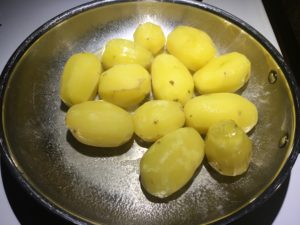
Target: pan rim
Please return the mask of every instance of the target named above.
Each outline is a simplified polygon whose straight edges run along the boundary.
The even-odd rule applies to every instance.
[[[211,223],[223,225],[234,221],[250,212],[271,197],[274,192],[278,189],[289,174],[295,162],[300,150],[300,129],[299,124],[300,92],[293,74],[278,51],[264,36],[251,26],[242,20],[231,14],[221,9],[206,3],[199,2],[188,0],[166,0],[162,1],[156,0],[152,0],[149,2],[162,2],[186,5],[207,11],[223,18],[231,22],[246,31],[268,51],[279,66],[283,73],[289,86],[294,103],[295,117],[295,130],[294,141],[291,152],[284,165],[278,175],[260,195],[247,205],[239,210],[219,220]],[[48,31],[63,21],[83,12],[99,7],[112,4],[119,4],[131,2],[139,2],[139,0],[131,0],[125,2],[121,0],[98,0],[79,5],[64,12],[51,19],[39,27],[22,42],[10,58],[2,71],[0,83],[0,99],[1,107],[0,111],[3,119],[3,102],[6,89],[11,73],[17,64],[19,60],[30,46],[34,44],[36,40]],[[94,224],[85,218],[78,217],[64,209],[59,208],[58,205],[48,199],[37,191],[26,179],[18,169],[9,153],[8,146],[5,142],[5,138],[3,125],[1,125],[0,132],[0,150],[10,170],[17,179],[22,187],[40,203],[50,211],[75,224]]]

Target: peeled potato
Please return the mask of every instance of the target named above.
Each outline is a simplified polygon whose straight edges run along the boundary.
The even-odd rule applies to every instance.
[[[205,141],[205,153],[209,164],[218,172],[223,175],[232,176],[236,176],[246,172],[249,166],[250,161],[252,153],[252,142],[242,129],[237,126],[235,122],[231,120],[228,120],[213,124],[209,129],[206,136]]]
[[[145,103],[136,110],[133,117],[135,133],[142,139],[149,142],[155,141],[170,132],[179,128],[183,126],[185,121],[185,115],[183,111],[183,108],[181,104],[176,102],[164,100],[153,100]]]
[[[188,26],[178,26],[168,35],[167,42],[167,51],[176,57],[189,69],[193,71],[196,71],[206,64],[210,60],[215,56],[216,52],[216,48],[215,48],[212,40],[207,33],[195,28]]]
[[[151,52],[155,55],[156,54],[164,47],[165,41],[165,37],[163,32],[160,26],[157,25],[150,22],[147,22],[143,24],[140,24],[134,33],[134,41],[139,44],[143,47]]]
[[[102,68],[99,60],[96,56],[91,53],[78,53],[71,56],[65,64],[64,68],[60,82],[60,98],[65,104],[69,106],[80,103],[86,101],[94,99],[97,93],[98,82]]]
[[[72,135],[80,142],[87,145],[99,147],[116,147],[121,145],[130,140],[134,132],[133,127],[133,123],[131,115],[127,112],[121,108],[108,102],[102,101],[89,101],[79,104],[72,106],[68,111],[66,117],[66,124],[67,128],[71,131]]]
[[[150,75],[147,70],[138,64],[120,64],[114,66],[101,74],[99,84],[98,92],[101,98],[117,105],[124,108],[129,108],[134,106],[140,103],[149,93],[151,89],[151,80]]]
[[[194,84],[193,79],[190,73],[186,67],[175,57],[169,54],[162,54],[157,56],[154,60],[152,64],[151,70],[152,78],[152,85],[155,98],[158,99],[168,100],[175,101],[185,104],[188,100],[192,98],[194,91]]]
[[[195,86],[197,90],[200,94],[204,94],[220,92],[234,92],[241,88],[249,79],[250,75],[250,70],[251,64],[247,57],[242,54],[236,52],[232,52],[215,58],[195,73],[193,79],[194,77]]]
[[[147,50],[138,44],[128,40],[122,39],[113,39],[109,41],[105,44],[105,49],[102,55],[102,62],[104,66],[106,69],[110,68],[115,65],[120,64],[139,64],[144,67],[149,67],[153,59],[151,52]]]
[[[215,123],[225,120],[232,120],[236,122],[238,126],[242,128],[246,132],[250,131],[256,124],[258,119],[258,114],[256,106],[251,102],[245,98],[239,95],[232,93],[217,93],[211,94],[203,95],[196,97],[188,101],[184,107],[184,110],[186,118],[186,122],[187,126],[193,127],[201,133],[205,134],[208,130],[209,127]]]
[[[192,128],[179,128],[156,141],[144,155],[141,160],[140,165],[141,182],[146,191],[152,195],[160,198],[164,198],[169,196],[177,191],[185,185],[190,180],[201,163],[204,156],[204,142],[198,132]]]

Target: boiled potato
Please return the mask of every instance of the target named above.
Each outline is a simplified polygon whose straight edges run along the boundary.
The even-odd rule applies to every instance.
[[[102,68],[101,64],[99,60],[96,56],[91,53],[78,53],[71,56],[65,64],[64,68],[60,82],[60,98],[65,104],[69,106],[80,103],[86,101],[94,99],[97,93],[98,82]]]
[[[209,127],[215,123],[224,120],[234,120],[240,128],[241,127],[245,132],[249,132],[256,124],[258,119],[258,114],[256,106],[251,102],[245,98],[239,95],[232,93],[216,93],[212,94],[202,95],[189,100],[185,105],[184,110],[186,117],[186,125],[193,127],[201,133],[206,133]]]
[[[242,129],[238,127],[234,121],[230,120],[216,123],[211,126],[208,131],[205,140],[205,153],[209,164],[218,172],[223,175],[232,176],[236,176],[246,172],[249,166],[250,161],[252,153],[252,142]]]
[[[151,22],[147,22],[143,24],[140,24],[137,28],[134,33],[134,41],[142,46],[153,54],[156,54],[164,47],[165,43],[165,37],[163,32],[160,26],[152,23]]]
[[[176,102],[165,100],[153,100],[145,103],[136,110],[133,117],[135,133],[142,139],[149,142],[155,141],[170,132],[179,128],[183,126],[185,122],[185,115],[183,111],[183,108],[181,104]]]
[[[139,64],[144,67],[149,67],[153,59],[151,52],[150,52],[138,44],[128,40],[122,39],[112,39],[106,43],[104,51],[102,55],[102,62],[104,66],[106,69],[110,68],[115,65],[120,64]]]
[[[195,73],[193,77],[194,78],[195,86],[197,90],[200,94],[204,94],[220,92],[234,92],[241,88],[249,79],[250,75],[250,69],[251,65],[247,57],[242,54],[236,52],[232,52],[215,58]]]
[[[188,26],[178,26],[168,35],[167,42],[167,51],[176,57],[189,69],[193,71],[196,71],[206,64],[210,60],[214,57],[216,53],[216,49],[211,39],[208,34],[198,29]]]
[[[161,198],[167,197],[174,193],[184,186],[192,177],[204,158],[204,142],[199,134],[192,128],[179,128],[156,141],[144,155],[140,162],[140,168],[141,182],[146,191],[152,195]]]
[[[79,104],[72,106],[68,111],[66,117],[66,125],[76,139],[80,142],[87,145],[99,147],[116,147],[121,145],[130,140],[134,132],[133,127],[133,123],[131,115],[127,112],[121,108],[113,104],[100,100],[98,101],[89,101]]]
[[[99,84],[98,92],[101,98],[117,105],[124,108],[129,108],[134,106],[140,103],[149,93],[151,89],[151,80],[150,75],[147,70],[138,64],[120,64],[114,66],[101,74]]]
[[[156,57],[153,62],[151,67],[152,81],[153,92],[156,99],[160,99],[167,100],[177,101],[184,104],[193,96],[194,88],[194,84],[193,79],[190,73],[186,67],[175,57],[169,54],[161,54]]]

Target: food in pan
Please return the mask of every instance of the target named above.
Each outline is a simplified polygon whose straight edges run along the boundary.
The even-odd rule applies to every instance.
[[[72,106],[68,111],[66,115],[66,125],[72,134],[78,141],[87,145],[99,147],[116,147],[121,145],[130,140],[132,136],[134,131],[133,127],[133,123],[131,115],[123,109],[111,103],[101,100],[96,101],[89,101]]]
[[[71,56],[65,64],[60,83],[60,97],[63,102],[68,106],[70,106],[90,100],[94,100],[96,96],[97,92],[97,88],[99,79],[99,76],[102,71],[102,67],[98,58],[94,54],[88,53],[78,53]]]
[[[142,139],[147,142],[151,142],[155,141],[170,132],[179,128],[183,126],[185,122],[185,115],[183,111],[183,108],[181,104],[173,101],[163,100],[152,100],[147,102],[142,105],[135,111],[133,116],[134,126],[135,133]]]
[[[191,99],[194,93],[194,84],[192,76],[188,70],[175,56],[168,54],[161,54],[156,57],[153,62],[151,67],[152,83],[154,97],[157,99],[176,101],[184,104],[190,99]]]
[[[197,90],[200,94],[206,94],[220,92],[234,92],[241,88],[249,80],[250,74],[250,68],[251,64],[247,57],[237,52],[233,52],[214,58],[194,74],[193,79],[194,77],[195,86]]]
[[[141,182],[146,191],[152,195],[160,198],[164,198],[170,196],[184,186],[192,177],[204,158],[204,141],[196,130],[192,128],[186,127],[184,128],[180,128],[168,134],[157,140],[143,156],[140,162],[140,166]]]
[[[134,41],[139,44],[146,49],[150,51],[154,55],[160,52],[163,48],[165,44],[165,36],[160,26],[152,23],[150,22],[145,22],[147,23],[140,24],[135,31],[133,37],[134,35]]]
[[[176,57],[189,69],[193,71],[196,71],[205,65],[210,60],[216,55],[216,49],[212,40],[207,33],[198,29],[188,26],[178,26],[168,35],[166,44],[168,52]]]
[[[243,132],[249,132],[256,124],[258,120],[258,112],[256,106],[246,98],[234,93],[213,93],[215,94],[210,94],[198,96],[188,101],[184,107],[184,111],[186,116],[186,122],[187,126],[193,127],[202,134],[205,134],[212,125],[223,120],[232,120],[236,122],[239,127],[245,131]]]
[[[144,67],[149,67],[151,63],[153,58],[152,53],[138,44],[132,41],[124,39],[113,39],[111,40],[110,40],[106,43],[104,51],[102,55],[102,63],[105,69],[111,68],[112,66],[120,64],[139,64]]]
[[[151,80],[149,72],[145,68],[138,64],[120,64],[112,67],[101,74],[99,84],[98,92],[102,99],[103,99],[124,108],[129,108],[139,104],[150,93],[151,87]]]
[[[145,23],[138,26],[134,33],[134,41],[122,39],[111,39],[106,44],[101,59],[105,70],[103,73],[99,58],[90,53],[81,53],[73,55],[66,63],[61,80],[61,99],[70,107],[66,116],[66,125],[74,137],[81,143],[98,147],[117,147],[129,141],[134,133],[142,140],[148,142],[154,142],[142,158],[140,162],[140,172],[142,185],[147,192],[154,196],[161,198],[168,197],[178,191],[191,180],[206,154],[208,163],[219,173],[228,176],[234,176],[242,174],[248,169],[252,152],[252,144],[247,134],[256,124],[258,120],[258,112],[256,106],[247,99],[233,92],[243,87],[249,79],[251,66],[250,62],[245,55],[237,52],[216,56],[217,51],[209,35],[198,29],[187,26],[177,26],[168,36],[166,45],[167,52],[160,53],[164,49],[165,37],[160,27],[152,23]],[[92,101],[96,95],[97,87],[100,100]],[[205,143],[200,135],[206,135]],[[197,93],[193,92],[196,86]]]
[[[231,176],[236,176],[246,172],[249,166],[250,161],[252,153],[252,142],[246,134],[233,120],[227,120],[216,123],[209,127],[205,140],[205,152],[208,162],[215,170],[224,175]]]

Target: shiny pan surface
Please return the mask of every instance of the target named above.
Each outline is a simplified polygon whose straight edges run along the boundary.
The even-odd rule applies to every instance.
[[[295,80],[280,55],[270,43],[255,30],[241,20],[222,10],[202,3],[183,0],[170,1],[96,1],[79,6],[56,17],[45,24],[28,37],[16,51],[4,69],[1,79],[1,112],[2,116],[1,137],[2,152],[16,177],[27,190],[46,207],[65,218],[77,224],[127,224],[136,225],[145,224],[178,225],[208,224],[212,223],[225,224],[247,213],[269,197],[280,185],[290,171],[298,154],[299,146],[299,124],[297,116],[299,112],[299,97]],[[139,161],[146,149],[134,140],[124,146],[114,149],[104,149],[85,146],[75,141],[66,128],[64,123],[66,111],[59,98],[59,81],[64,63],[72,54],[83,51],[99,53],[106,41],[113,38],[131,38],[136,25],[148,21],[160,24],[167,35],[176,25],[189,25],[202,29],[211,36],[220,54],[236,50],[246,55],[252,63],[251,80],[240,93],[255,103],[259,112],[259,122],[250,136],[254,143],[253,156],[249,169],[245,175],[233,178],[221,176],[215,172],[204,162],[192,180],[176,195],[164,200],[155,199],[145,193],[141,187],[139,179]]]

